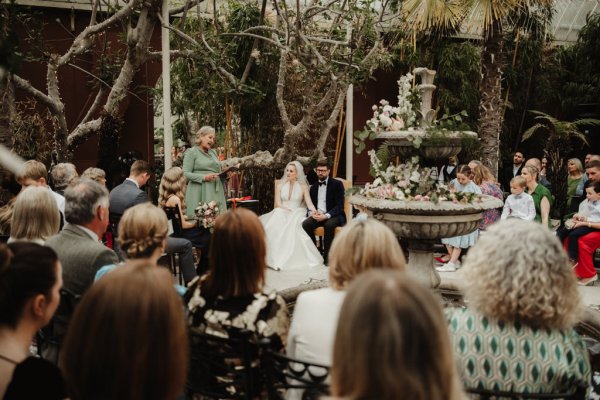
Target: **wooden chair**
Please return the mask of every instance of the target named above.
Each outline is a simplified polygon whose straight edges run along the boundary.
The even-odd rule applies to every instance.
[[[261,343],[262,352],[261,357],[261,368],[265,377],[265,381],[268,392],[268,400],[282,400],[286,398],[286,392],[289,390],[297,390],[302,392],[301,396],[302,400],[316,400],[322,397],[329,395],[329,387],[328,380],[330,368],[326,366],[303,361],[277,353],[272,350],[268,339],[263,339]]]
[[[262,390],[258,358],[259,350],[258,344],[253,341],[253,333],[249,331],[242,331],[234,338],[224,338],[208,334],[195,332],[190,330],[190,365],[188,378],[186,386],[186,398],[192,398],[199,394],[202,398],[225,399],[252,399],[257,398]]]
[[[180,210],[178,204],[173,207],[165,207],[163,208],[167,216],[167,219],[172,222],[173,234],[178,235],[183,231],[181,220],[181,215]],[[173,252],[165,253],[168,259],[169,270],[170,269],[173,276],[177,278],[180,285],[184,285],[184,281],[179,262],[179,253]]]
[[[576,387],[574,392],[570,393],[555,393],[545,394],[521,393],[506,391],[498,391],[483,389],[466,388],[467,393],[477,395],[476,398],[483,400],[500,399],[498,398],[519,400],[524,399],[561,399],[584,400],[586,396],[587,387]]]

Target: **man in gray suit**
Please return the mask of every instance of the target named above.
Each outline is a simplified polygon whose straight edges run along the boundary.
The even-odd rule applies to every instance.
[[[152,170],[150,164],[143,160],[136,160],[132,165],[130,169],[130,176],[121,184],[112,189],[110,193],[110,215],[119,219],[127,209],[135,205],[143,203],[148,201],[148,197],[145,191],[140,189],[147,183],[152,174]]]
[[[61,232],[51,237],[46,241],[46,245],[53,249],[57,253],[63,268],[63,287],[78,295],[83,294],[87,288],[92,285],[96,273],[102,266],[119,262],[113,251],[102,244],[100,240],[108,225],[109,219],[109,201],[107,189],[92,180],[82,179],[79,183],[66,189],[65,194],[65,216],[67,223]]]

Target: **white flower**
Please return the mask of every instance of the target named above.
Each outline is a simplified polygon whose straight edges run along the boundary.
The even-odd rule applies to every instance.
[[[377,111],[378,109],[377,105],[373,105],[372,108],[373,111]]]
[[[416,171],[412,171],[410,178],[410,181],[417,182],[419,182],[420,178],[420,174],[419,172],[415,170]]]
[[[376,187],[382,185],[382,179],[378,177],[379,178],[376,178],[373,182],[371,187]]]
[[[383,108],[383,112],[385,112],[389,113],[393,110],[392,106],[389,105],[385,105]]]
[[[405,127],[404,120],[403,122],[402,118],[395,118],[397,119],[393,119],[393,122],[391,128],[393,130],[400,130],[404,128]]]
[[[390,103],[386,100],[382,99],[381,101],[380,99],[380,104],[383,106],[387,105]]]
[[[392,124],[392,119],[387,116],[382,114],[382,115],[379,116],[379,119],[384,127],[390,127]]]

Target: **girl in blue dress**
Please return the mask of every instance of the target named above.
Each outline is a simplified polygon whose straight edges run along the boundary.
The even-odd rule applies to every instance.
[[[459,258],[463,249],[469,248],[476,242],[478,235],[478,229],[468,234],[449,238],[442,239],[442,243],[446,246],[448,253],[446,258],[440,258],[437,260],[445,263],[441,266],[435,268],[439,271],[448,272],[454,272],[460,266]],[[460,165],[457,170],[457,174],[455,179],[451,181],[450,185],[456,191],[482,194],[480,187],[475,184],[471,179],[472,173],[471,169],[466,165]]]

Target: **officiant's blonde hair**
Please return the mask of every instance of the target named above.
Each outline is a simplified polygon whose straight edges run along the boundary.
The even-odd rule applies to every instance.
[[[343,289],[359,274],[369,269],[374,268],[392,269],[401,271],[405,270],[405,260],[402,250],[394,233],[385,224],[373,219],[353,221],[346,225],[335,237],[329,255],[330,286],[338,290]]]

